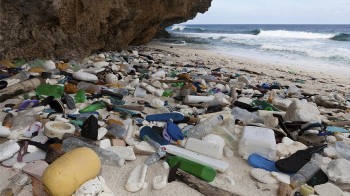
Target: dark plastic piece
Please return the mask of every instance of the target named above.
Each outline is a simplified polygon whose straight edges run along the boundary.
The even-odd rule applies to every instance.
[[[97,140],[98,134],[98,119],[93,115],[92,115],[86,120],[85,120],[82,126],[81,132],[81,136],[85,137],[92,140]]]

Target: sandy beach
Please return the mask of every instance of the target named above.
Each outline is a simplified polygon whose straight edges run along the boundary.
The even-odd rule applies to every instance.
[[[264,62],[226,54],[213,51],[185,46],[165,44],[158,42],[151,42],[144,47],[156,50],[161,50],[165,55],[167,59],[175,64],[180,64],[202,62],[211,69],[220,67],[226,70],[231,74],[239,73],[248,75],[253,84],[258,84],[276,81],[284,85],[294,84],[299,86],[302,91],[312,94],[322,94],[326,95],[332,92],[336,92],[345,95],[349,92],[350,84],[348,72],[335,71],[328,71],[305,65],[295,66],[269,62]],[[202,195],[182,182],[173,182],[169,184],[163,190],[154,190],[152,186],[152,181],[154,177],[161,174],[167,175],[168,171],[162,167],[164,160],[162,160],[149,167],[146,179],[148,186],[136,193],[130,193],[124,188],[128,175],[135,166],[144,162],[148,156],[137,155],[137,161],[129,161],[122,167],[103,166],[101,174],[105,179],[108,187],[117,195],[152,195],[157,196],[174,195]],[[224,174],[219,173],[215,179],[211,184],[231,192],[238,195],[242,195],[251,196],[256,195],[265,196],[277,195],[278,184],[264,184],[260,183],[251,177],[249,173],[251,168],[243,158],[238,155],[238,150],[234,150],[234,157],[224,157],[223,160],[229,162],[230,166]],[[0,179],[0,191],[8,185],[8,178],[17,173],[12,169],[0,166],[0,172],[2,176]],[[18,195],[32,195],[31,190],[31,185],[27,185]],[[154,96],[148,94],[145,100],[151,100]],[[137,99],[128,98],[128,101],[135,102]],[[230,184],[229,178],[234,179],[234,184]],[[174,104],[172,98],[165,98]],[[151,108],[144,112],[153,112]],[[242,127],[236,126],[236,131]],[[246,71],[251,71],[256,73],[249,73]]]

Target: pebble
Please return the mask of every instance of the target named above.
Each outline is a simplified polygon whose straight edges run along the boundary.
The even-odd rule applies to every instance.
[[[314,187],[316,192],[319,196],[341,196],[343,195],[343,191],[339,188],[333,184],[329,182],[324,184],[318,185],[317,185]]]
[[[292,193],[293,191],[290,185],[289,184],[281,183],[278,188],[277,191],[277,195],[280,196],[292,196]]]
[[[104,127],[100,127],[98,130],[98,134],[97,139],[100,140],[107,134],[108,130]]]
[[[278,181],[286,184],[290,184],[290,176],[286,174],[278,172],[271,172],[272,176],[274,176]]]
[[[275,184],[279,182],[272,176],[270,172],[259,168],[255,168],[251,170],[250,169],[250,174],[257,180],[262,183],[269,184]]]
[[[51,60],[46,60],[48,61],[44,61],[43,64],[43,69],[47,70],[51,70],[56,68],[56,67],[55,63]]]
[[[336,137],[334,136],[327,136],[326,139],[327,142],[333,144],[337,141]]]
[[[112,73],[110,73],[106,75],[105,78],[107,84],[111,84],[119,82],[118,81],[118,77]]]
[[[114,193],[108,188],[104,179],[102,176],[97,176],[96,178],[86,181],[85,183],[81,185],[73,195],[74,196],[85,196],[89,195],[104,196],[114,196]]]
[[[0,144],[0,162],[1,162],[12,157],[15,153],[19,151],[20,147],[17,142],[14,141],[14,140],[10,140],[2,144]]]
[[[108,139],[102,139],[104,140],[100,140],[99,143],[99,147],[103,149],[108,149],[106,148],[111,147],[111,141]]]
[[[148,166],[144,164],[140,164],[142,165],[137,165],[128,176],[127,183],[126,181],[125,189],[130,192],[136,192],[140,191],[143,187],[145,182],[146,174],[147,174]]]
[[[167,183],[168,179],[167,175],[157,175],[159,176],[155,176],[153,179],[153,188],[157,190],[164,189],[168,183],[168,181]]]
[[[327,146],[324,150],[324,154],[328,157],[331,158],[337,158],[337,153],[335,148],[331,146],[328,147]]]
[[[80,71],[76,72],[73,75],[74,78],[78,80],[89,82],[97,82],[98,80],[97,76],[86,72]]]
[[[112,146],[105,148],[106,150],[111,151],[115,153],[120,157],[124,159],[129,161],[133,161],[136,160],[136,157],[133,150],[133,147],[129,146],[125,147],[121,146]]]
[[[6,137],[10,136],[11,132],[9,128],[5,127],[0,125],[0,137]]]
[[[42,176],[46,168],[49,166],[47,162],[41,160],[37,160],[37,161],[30,162],[26,164],[25,165],[22,169],[23,172],[35,177],[36,178],[41,181]]]
[[[78,92],[79,90],[79,89],[76,85],[68,83],[68,85],[67,83],[64,87],[64,91],[69,94],[74,94]]]
[[[163,163],[163,168],[167,170],[171,169],[170,168],[169,164],[165,161]]]
[[[223,153],[224,151],[224,156],[227,157],[233,157],[234,153],[228,146],[225,146],[223,150],[224,150]]]

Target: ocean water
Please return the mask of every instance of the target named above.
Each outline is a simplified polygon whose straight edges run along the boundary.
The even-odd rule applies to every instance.
[[[166,28],[172,37],[167,39],[161,40],[173,44],[197,46],[203,47],[209,49],[251,58],[264,59],[272,59],[278,61],[282,61],[307,64],[315,66],[333,66],[350,68],[350,25],[197,25],[179,24]]]

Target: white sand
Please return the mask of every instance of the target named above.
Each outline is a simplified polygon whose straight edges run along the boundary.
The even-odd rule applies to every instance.
[[[193,60],[200,60],[210,67],[216,67],[223,66],[232,69],[232,73],[245,73],[238,70],[242,68],[254,71],[265,73],[265,75],[256,76],[252,75],[253,80],[261,82],[271,82],[275,80],[285,85],[292,83],[289,79],[296,78],[306,80],[306,84],[297,84],[302,86],[304,91],[311,93],[319,93],[328,90],[330,91],[335,89],[341,92],[348,92],[350,87],[348,77],[343,74],[338,73],[326,73],[316,70],[309,72],[306,67],[301,66],[300,68],[284,66],[270,63],[264,63],[252,60],[219,54],[215,52],[190,48],[182,46],[172,46],[172,48],[168,45],[156,43],[152,43],[147,46],[151,48],[156,48],[179,54],[180,58],[170,58],[175,62],[181,62]],[[146,160],[147,156],[141,156],[137,155],[137,160],[128,162],[122,167],[103,166],[102,171],[102,175],[106,180],[108,187],[117,195],[152,195],[157,196],[172,195],[176,196],[183,195],[201,195],[199,192],[180,182],[173,182],[167,185],[165,189],[161,190],[154,190],[152,186],[153,177],[162,174],[169,173],[162,166],[163,160],[149,167],[147,177],[148,187],[136,193],[130,193],[124,188],[128,175],[136,165],[140,164]],[[251,168],[238,154],[236,149],[234,157],[222,159],[230,163],[229,169],[223,174],[219,174],[211,184],[240,195],[269,195],[267,196],[276,195],[277,185],[264,185],[259,183],[250,176],[249,172]],[[0,167],[1,178],[0,179],[0,190],[6,187],[8,178],[17,173],[9,168]],[[27,185],[20,193],[20,195],[31,195],[31,185]],[[231,185],[225,178],[226,174],[235,180],[235,185]],[[296,71],[297,75],[287,73],[290,70]],[[148,101],[153,97],[148,96]],[[310,76],[315,77],[312,81]]]

